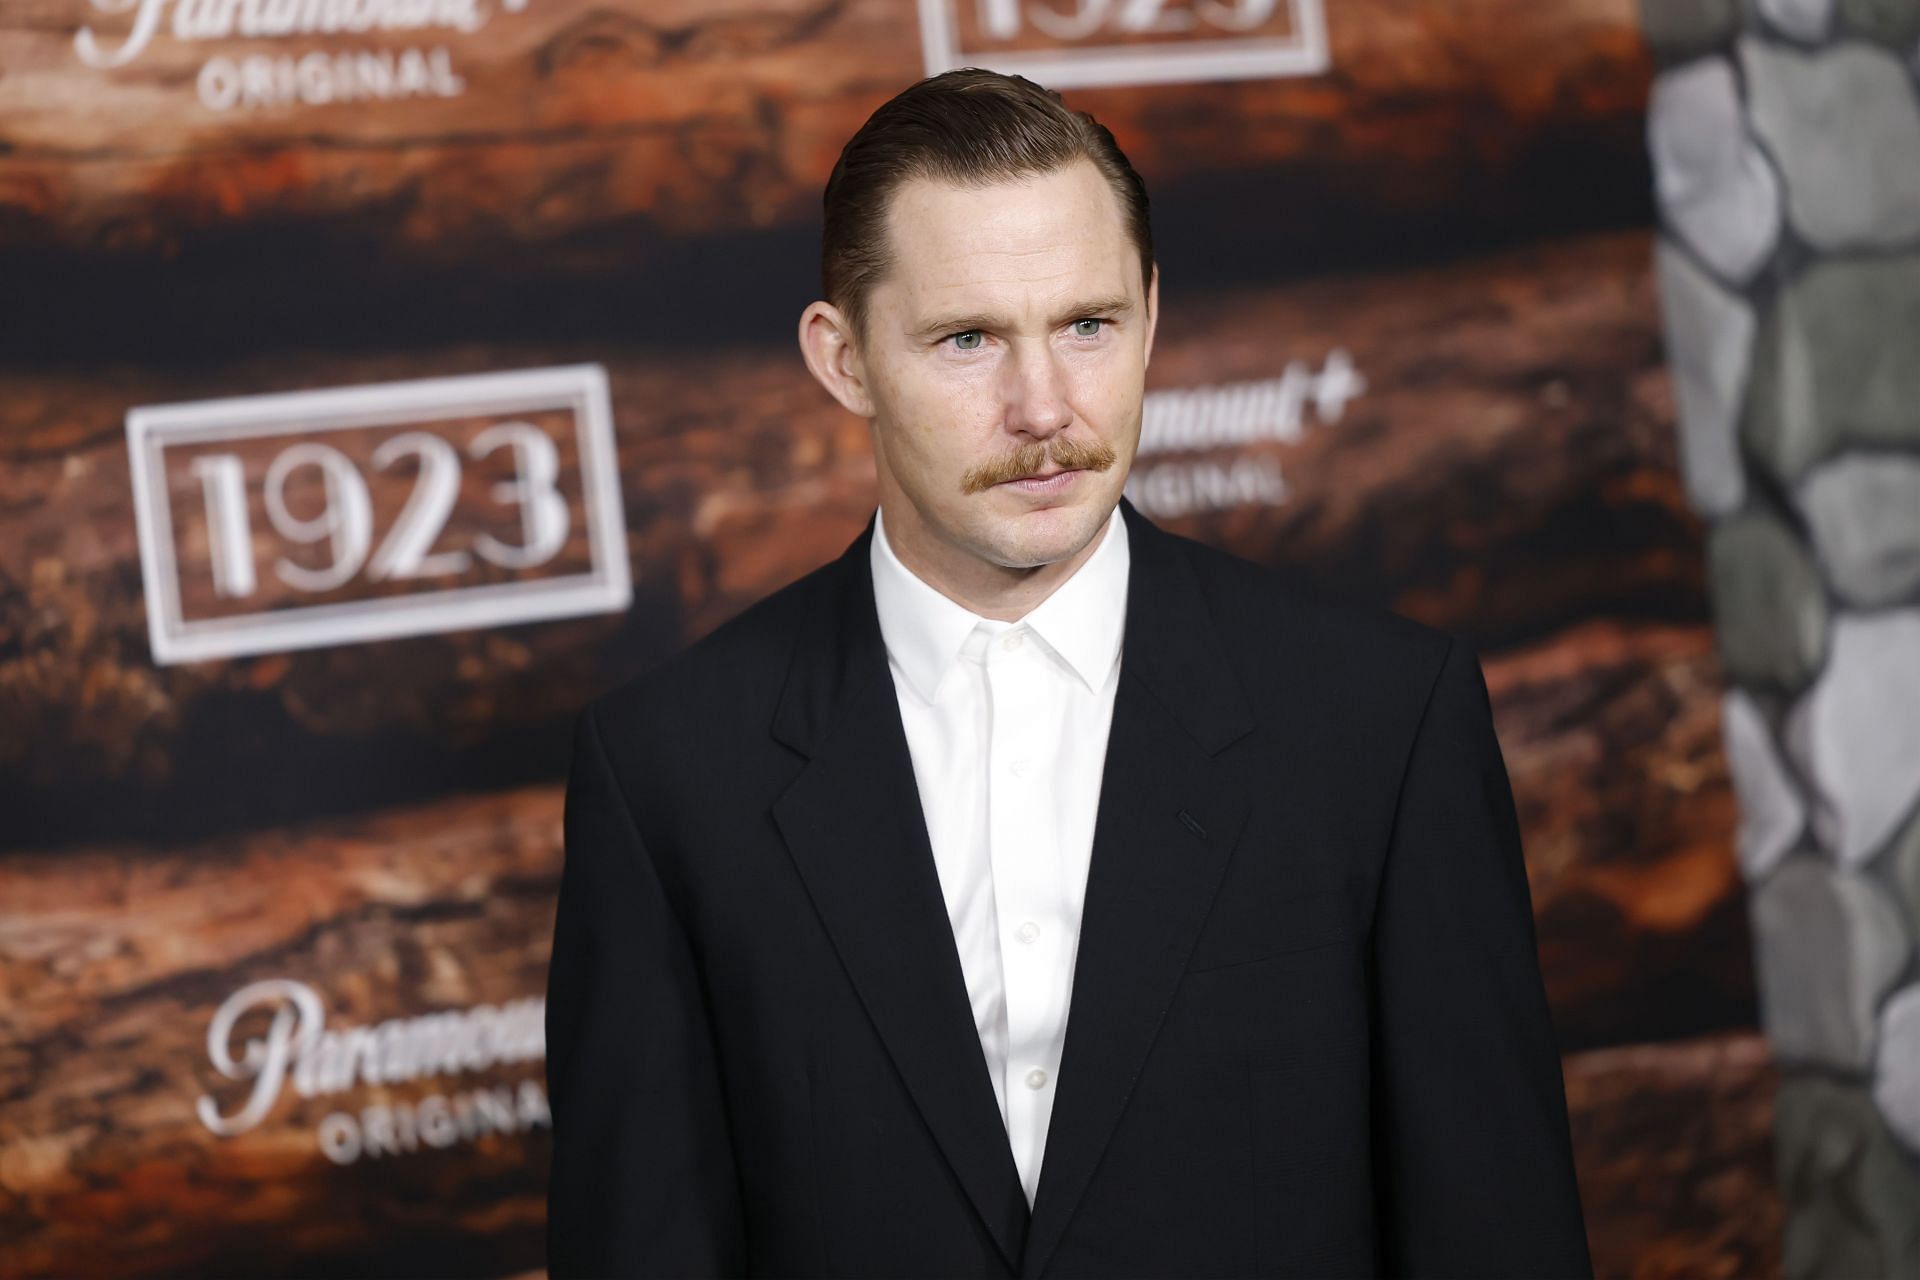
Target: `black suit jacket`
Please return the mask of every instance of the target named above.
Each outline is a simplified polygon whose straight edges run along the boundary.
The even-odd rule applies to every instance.
[[[548,1005],[548,1072],[555,1125],[548,1247],[554,1276],[744,1274],[862,1276],[1572,1275],[1588,1270],[1557,1055],[1540,979],[1514,812],[1478,665],[1464,646],[1411,622],[1306,602],[1250,564],[1158,530],[1125,504],[1132,558],[1121,670],[1100,797],[1062,1064],[1036,1201],[1030,1215],[986,1070],[947,918],[875,612],[865,534],[840,559],[765,600],[658,671],[596,701],[580,715],[565,816],[566,853]]]

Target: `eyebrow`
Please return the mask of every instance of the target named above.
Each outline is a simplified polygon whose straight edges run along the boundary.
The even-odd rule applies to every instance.
[[[956,333],[978,330],[1000,331],[1012,326],[1005,318],[985,313],[965,313],[940,317],[915,327],[908,335],[915,340],[932,340]],[[1134,303],[1122,294],[1109,297],[1089,299],[1075,304],[1062,312],[1053,321],[1054,328],[1075,319],[1127,315],[1134,310]]]

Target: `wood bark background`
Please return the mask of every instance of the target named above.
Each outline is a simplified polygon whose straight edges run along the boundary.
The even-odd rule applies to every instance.
[[[0,1270],[11,1276],[208,1274],[501,1273],[538,1266],[548,1139],[544,1130],[337,1167],[319,1155],[313,1129],[324,1113],[413,1098],[474,1079],[360,1088],[344,1099],[298,1099],[290,1089],[259,1129],[217,1138],[193,1115],[195,1099],[209,1093],[230,1114],[246,1090],[212,1071],[204,1040],[217,1005],[250,980],[321,974],[330,1026],[514,998],[541,989],[560,861],[561,789],[549,786],[435,803],[163,852],[107,846],[0,860],[0,1136]],[[1576,1152],[1598,1275],[1778,1275],[1779,1200],[1771,1185],[1769,1139],[1773,1076],[1759,1037],[1747,1034],[1575,1054],[1565,1060]],[[1519,777],[1553,765],[1523,743],[1509,749]],[[480,1084],[539,1078],[538,1063],[488,1073]],[[1497,664],[1488,673],[1496,690],[1529,683],[1528,675]],[[1522,665],[1568,668],[1578,648]],[[1513,696],[1495,693],[1503,722],[1512,722]]]
[[[295,351],[187,370],[129,369],[114,376],[0,369],[0,575],[15,588],[0,595],[0,709],[26,731],[0,740],[0,800],[23,815],[0,842],[28,847],[189,822],[250,825],[340,806],[401,801],[471,778],[463,763],[516,778],[501,742],[531,745],[516,780],[554,776],[566,718],[589,694],[661,656],[843,549],[870,513],[872,464],[864,426],[833,406],[786,347],[665,353],[605,342],[496,344],[352,355]],[[1488,650],[1538,640],[1586,617],[1703,624],[1699,533],[1677,483],[1644,233],[1586,237],[1394,276],[1350,276],[1201,296],[1170,292],[1151,384],[1190,388],[1274,377],[1294,358],[1318,365],[1335,347],[1347,350],[1370,387],[1335,425],[1308,424],[1304,440],[1247,447],[1285,467],[1290,499],[1167,521],[1173,527],[1466,635]],[[608,366],[637,603],[627,617],[446,635],[226,662],[155,668],[148,647],[122,420],[129,406],[239,392],[585,361]],[[292,797],[274,785],[290,768],[304,776]]]
[[[143,846],[80,849],[0,860],[0,1226],[0,1271],[10,1276],[242,1274],[499,1273],[540,1264],[546,1130],[337,1166],[322,1156],[314,1131],[324,1114],[483,1084],[542,1078],[539,1061],[484,1074],[355,1089],[343,1097],[300,1099],[290,1087],[264,1125],[233,1138],[216,1137],[195,1115],[195,1100],[207,1093],[230,1115],[246,1097],[246,1085],[223,1080],[210,1066],[206,1031],[219,1003],[250,981],[291,977],[311,983],[327,1002],[328,1026],[511,1000],[542,991],[560,859],[560,792],[549,786],[244,836],[164,852]]]
[[[517,999],[541,991],[559,866],[560,785],[574,709],[842,550],[872,510],[868,436],[811,384],[791,347],[790,319],[812,295],[819,189],[845,136],[921,67],[911,5],[893,0],[529,1],[461,34],[185,44],[164,33],[126,67],[89,68],[73,47],[81,25],[115,48],[134,19],[83,0],[23,0],[0,11],[0,277],[32,305],[0,307],[0,856],[0,1274],[537,1272],[545,1131],[334,1166],[314,1136],[324,1114],[539,1076],[537,1065],[281,1103],[255,1131],[220,1139],[193,1114],[197,1097],[237,1098],[208,1062],[207,1025],[226,996],[258,978],[311,981],[332,1026]],[[1774,1274],[1778,1216],[1765,1153],[1772,1078],[1753,1025],[1753,991],[1697,525],[1680,490],[1650,259],[1643,116],[1649,71],[1630,0],[1334,0],[1329,73],[1306,78],[1070,93],[1112,127],[1153,188],[1165,310],[1149,387],[1219,388],[1347,353],[1367,387],[1334,422],[1309,415],[1299,439],[1144,458],[1141,471],[1250,459],[1279,468],[1288,497],[1162,518],[1164,525],[1286,570],[1317,588],[1455,630],[1480,646],[1522,824],[1546,979],[1560,1033],[1596,1260],[1603,1274]],[[585,362],[608,369],[635,603],[625,614],[158,668],[150,657],[123,420],[139,404]],[[345,110],[203,108],[193,80],[208,56],[447,44],[466,91]]]
[[[481,5],[487,20],[471,33],[404,32],[282,42],[243,38],[187,43],[162,32],[126,66],[94,68],[77,55],[76,32],[90,28],[108,57],[122,48],[135,16],[75,0],[15,0],[0,18],[0,200],[11,241],[116,255],[168,254],[195,237],[347,219],[338,231],[385,257],[472,266],[489,250],[540,251],[543,269],[605,266],[683,236],[811,221],[837,150],[879,102],[924,72],[913,6],[905,0],[752,0],[719,8],[693,0],[534,0],[522,7]],[[1568,145],[1636,165],[1649,65],[1629,0],[1468,0],[1411,6],[1399,0],[1340,0],[1330,22],[1331,74],[1155,91],[1087,90],[1074,99],[1110,125],[1139,168],[1165,184],[1202,171],[1284,169],[1318,189],[1310,205],[1273,204],[1261,211],[1283,233],[1307,229],[1337,203],[1367,203],[1394,211],[1437,204],[1484,216],[1506,206],[1531,207],[1542,193],[1531,170]],[[195,73],[208,56],[435,43],[453,45],[464,93],[348,113],[293,106],[211,112],[195,96]]]
[[[189,1269],[202,1257],[184,1236],[135,1260],[90,1253],[188,1219],[270,1272],[293,1264],[279,1247],[346,1259],[423,1236],[386,1216],[367,1238],[325,1205],[390,1205],[397,1186],[450,1207],[428,1234],[450,1248],[494,1231],[523,1245],[536,1214],[541,1136],[494,1139],[471,1160],[441,1153],[335,1170],[314,1149],[315,1104],[283,1108],[261,1132],[221,1141],[192,1119],[191,1100],[215,1085],[202,1041],[214,1006],[249,978],[320,973],[340,1019],[357,1022],[538,990],[557,868],[558,793],[551,782],[485,799],[459,794],[505,744],[528,752],[517,778],[551,777],[563,764],[567,717],[584,698],[841,550],[870,511],[871,462],[863,426],[832,407],[785,350],[752,348],[670,359],[602,344],[256,359],[184,374],[142,370],[109,385],[12,373],[0,401],[0,570],[28,588],[0,598],[0,682],[17,735],[5,764],[22,807],[81,847],[0,859],[8,1074],[11,1220],[33,1269]],[[1336,424],[1309,423],[1301,441],[1249,446],[1284,466],[1289,500],[1167,521],[1171,526],[1285,567],[1325,589],[1392,606],[1480,642],[1523,827],[1546,976],[1564,1047],[1576,1050],[1752,1022],[1744,899],[1730,851],[1734,809],[1718,738],[1718,671],[1702,599],[1699,534],[1679,490],[1644,233],[1565,240],[1399,275],[1339,277],[1170,300],[1152,382],[1186,388],[1255,379],[1344,347],[1369,386]],[[148,660],[120,424],[126,405],[245,389],[580,361],[609,366],[638,603],[628,615],[165,668]],[[144,845],[126,832],[188,812],[232,833],[181,849]],[[158,1184],[224,1189],[184,1206],[129,1191],[129,1171]],[[388,814],[308,821],[374,795],[399,806]],[[63,794],[112,798],[86,818],[49,799]],[[89,825],[121,842],[87,845]]]

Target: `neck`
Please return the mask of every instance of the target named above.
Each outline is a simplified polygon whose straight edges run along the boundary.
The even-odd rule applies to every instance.
[[[880,504],[888,546],[909,571],[946,597],[982,618],[1015,623],[1042,603],[1092,557],[1110,530],[1111,519],[1102,523],[1097,534],[1072,556],[1047,564],[1027,568],[1000,566],[937,538],[902,495],[882,494]]]

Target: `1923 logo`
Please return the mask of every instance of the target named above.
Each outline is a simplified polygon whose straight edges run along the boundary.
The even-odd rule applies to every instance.
[[[923,45],[929,75],[970,64],[1021,74],[1055,88],[1243,79],[1317,74],[1328,67],[1328,45],[1322,0],[919,0]]]
[[[137,408],[127,422],[153,653],[157,662],[178,662],[623,609],[630,596],[605,373],[595,365]]]

